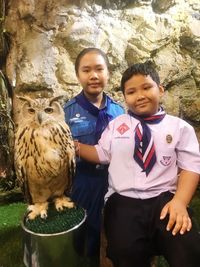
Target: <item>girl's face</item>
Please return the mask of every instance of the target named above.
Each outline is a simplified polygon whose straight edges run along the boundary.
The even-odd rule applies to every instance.
[[[126,103],[128,107],[131,111],[137,115],[142,116],[149,116],[154,114],[158,111],[159,107],[159,103],[160,99],[164,92],[164,90],[162,86],[158,86],[156,82],[153,81],[150,75],[146,75],[138,74],[137,75],[133,75],[130,79],[125,82],[124,89],[124,95]]]
[[[95,97],[101,94],[102,94],[103,91],[108,82],[109,76],[108,68],[104,59],[102,55],[99,54],[95,51],[91,51],[83,56],[81,59],[79,64],[77,77],[81,85],[86,96],[91,97]]]

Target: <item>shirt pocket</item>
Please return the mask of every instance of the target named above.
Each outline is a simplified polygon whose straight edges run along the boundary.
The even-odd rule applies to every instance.
[[[160,166],[164,167],[168,167],[174,165],[176,165],[176,162],[177,158],[175,150],[173,148],[169,148],[165,150],[158,150],[156,154],[157,158],[157,161]]]
[[[79,119],[74,121],[69,122],[70,127],[73,137],[74,138],[78,138],[78,137],[90,135],[94,133],[94,125],[89,120]]]

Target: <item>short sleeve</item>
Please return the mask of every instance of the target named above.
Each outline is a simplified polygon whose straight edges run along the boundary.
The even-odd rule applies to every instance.
[[[99,141],[97,145],[95,145],[95,147],[97,151],[99,159],[102,164],[109,164],[111,159],[111,150],[112,144],[113,126],[113,121],[111,121],[107,126],[103,132]]]
[[[196,136],[195,132],[192,126],[188,124],[187,124],[181,129],[181,133],[180,140],[177,146],[177,165],[182,169],[195,172],[200,174],[200,154],[199,143]]]

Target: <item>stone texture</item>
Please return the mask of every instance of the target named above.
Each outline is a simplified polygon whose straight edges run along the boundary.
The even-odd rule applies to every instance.
[[[118,91],[122,72],[129,66],[134,63],[151,59],[156,65],[166,92],[162,103],[171,114],[180,115],[196,127],[197,132],[200,127],[199,114],[200,66],[200,4],[198,0],[141,1],[137,0],[133,1],[129,0],[124,1],[118,0],[86,0],[82,1],[62,0],[43,1],[37,0],[10,0],[8,14],[6,20],[6,29],[12,41],[11,49],[7,59],[6,71],[10,81],[14,87],[16,93],[40,94],[41,89],[49,94],[65,94],[69,99],[81,89],[76,78],[74,70],[74,62],[77,55],[84,47],[95,46],[103,49],[109,56],[111,75],[107,91],[113,97],[124,104],[122,94]]]
[[[153,0],[152,3],[153,10],[158,13],[163,13],[167,11],[167,10],[175,4],[175,1],[173,0],[167,0],[169,1],[163,0]]]

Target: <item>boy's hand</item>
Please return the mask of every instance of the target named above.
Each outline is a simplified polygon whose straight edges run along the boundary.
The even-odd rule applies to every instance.
[[[188,214],[186,206],[179,200],[175,198],[174,198],[166,204],[163,208],[161,212],[160,217],[161,220],[165,218],[168,213],[169,215],[169,220],[166,229],[168,231],[172,230],[172,234],[175,235],[179,232],[181,233],[179,234],[183,234],[187,231],[191,231],[190,230],[192,227],[192,223],[190,218]]]

